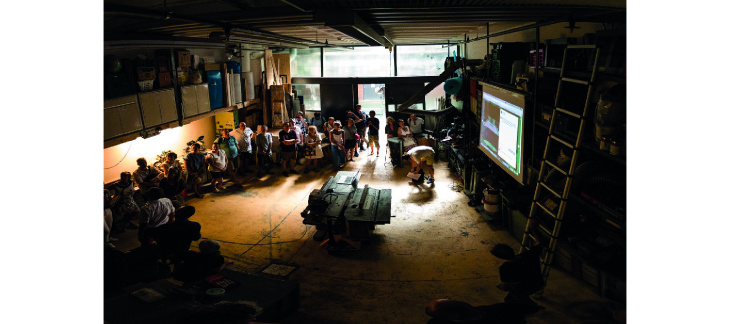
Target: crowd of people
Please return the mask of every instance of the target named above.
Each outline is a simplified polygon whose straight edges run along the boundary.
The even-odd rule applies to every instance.
[[[251,172],[254,164],[257,178],[270,173],[274,163],[274,138],[265,125],[259,125],[255,132],[241,121],[235,130],[222,129],[218,138],[212,143],[210,151],[206,153],[199,142],[193,142],[180,162],[175,152],[169,151],[159,162],[150,164],[143,156],[136,160],[137,168],[131,172],[121,172],[120,179],[104,190],[104,202],[105,246],[114,249],[115,235],[130,230],[137,230],[141,247],[157,245],[166,253],[170,253],[165,240],[174,237],[165,228],[193,228],[187,219],[192,215],[190,207],[184,202],[190,198],[204,198],[203,184],[209,181],[213,192],[220,192],[226,189],[223,178],[227,176],[235,186],[241,183],[240,176]],[[291,120],[284,123],[278,135],[278,152],[283,176],[300,173],[294,168],[300,159],[304,159],[304,172],[320,172],[321,160],[329,154],[334,170],[339,170],[369,149],[369,155],[380,156],[379,132],[382,125],[373,110],[366,115],[358,104],[354,110],[347,113],[347,119],[343,122],[332,117],[324,118],[318,111],[307,121],[299,111]],[[402,138],[406,150],[416,147],[414,138],[423,131],[423,119],[411,115],[407,123],[400,119],[397,125],[391,116],[386,119],[385,133],[388,138]],[[407,153],[412,158],[412,171],[428,170],[430,174],[429,182],[433,182],[433,149],[429,152],[416,149]],[[186,244],[176,243],[168,246],[177,246],[175,254],[180,254],[183,246],[189,247],[190,243],[186,238]],[[200,237],[198,224],[197,235],[185,234],[197,241]],[[331,147],[325,152],[322,147],[326,142]],[[183,260],[179,255],[176,260]]]

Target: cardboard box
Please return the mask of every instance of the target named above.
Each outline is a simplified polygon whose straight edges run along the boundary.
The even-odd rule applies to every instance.
[[[157,80],[158,84],[158,88],[164,88],[172,86],[171,73],[167,72],[162,72],[158,74]]]
[[[179,67],[190,67],[191,65],[191,55],[189,51],[177,51],[176,54],[177,59],[177,63]]]
[[[156,77],[155,67],[137,67],[137,77],[138,81],[154,80]]]
[[[221,66],[220,63],[206,63],[205,66],[205,71],[219,71],[221,70]]]

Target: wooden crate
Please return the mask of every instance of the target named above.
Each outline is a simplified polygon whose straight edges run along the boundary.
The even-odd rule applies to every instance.
[[[273,85],[270,87],[272,99],[272,102],[284,102],[285,98],[285,90],[283,85]]]

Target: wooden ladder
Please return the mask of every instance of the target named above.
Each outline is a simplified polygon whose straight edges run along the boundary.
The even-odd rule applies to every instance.
[[[531,205],[529,217],[521,245],[520,253],[531,248],[536,240],[529,231],[530,224],[533,220],[538,221],[541,232],[548,234],[550,238],[548,246],[542,259],[542,276],[546,284],[557,246],[563,219],[566,209],[570,190],[579,155],[579,149],[582,142],[590,100],[596,74],[599,55],[599,49],[594,45],[568,45],[565,50],[555,100],[555,104],[550,122],[546,144],[539,171],[537,184]],[[565,107],[559,107],[567,83],[571,83],[586,86],[586,99],[583,105],[582,112],[575,112]],[[583,56],[587,59],[594,55],[590,75],[587,80],[566,75],[566,63],[580,53],[593,53]],[[556,126],[560,115],[579,121],[578,133],[574,142],[565,138],[565,134],[556,135]],[[572,152],[569,166],[566,171],[564,164],[549,161],[549,152],[553,144],[561,145]],[[556,171],[565,176],[564,186],[558,190],[549,187],[546,179],[549,173]],[[551,217],[554,225],[551,229],[539,222],[538,212]],[[554,200],[543,200],[543,194],[559,201],[556,213]],[[542,193],[543,188],[548,194]],[[548,206],[543,202],[549,202]],[[535,295],[541,295],[542,291]]]

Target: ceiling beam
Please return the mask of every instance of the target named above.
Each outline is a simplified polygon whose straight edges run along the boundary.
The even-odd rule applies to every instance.
[[[131,6],[112,4],[105,4],[105,13],[111,13],[126,14],[136,16],[141,16],[160,19],[173,20],[178,20],[196,23],[207,24],[223,28],[225,36],[229,36],[233,31],[243,33],[252,38],[257,38],[257,37],[270,39],[273,38],[281,42],[286,42],[311,45],[316,46],[322,46],[326,44],[306,39],[302,39],[283,35],[269,32],[245,26],[238,25],[227,22],[197,17],[175,14],[158,10],[154,10]]]
[[[364,43],[373,46],[381,46],[390,48],[394,45],[384,36],[384,32],[381,26],[372,27],[364,21],[361,17],[351,10],[346,10],[328,9],[314,12],[314,19],[317,21],[323,21],[325,26],[332,28]],[[380,32],[375,29],[376,27]]]

